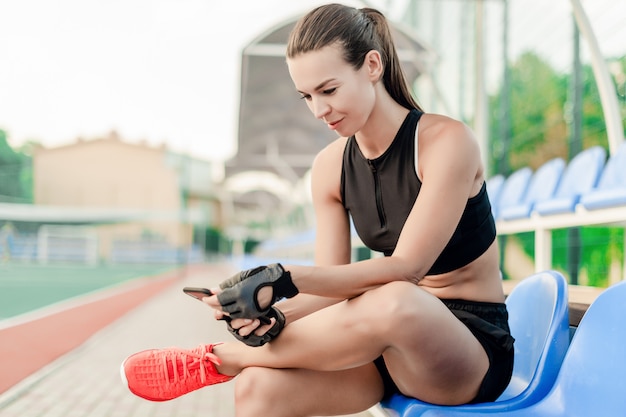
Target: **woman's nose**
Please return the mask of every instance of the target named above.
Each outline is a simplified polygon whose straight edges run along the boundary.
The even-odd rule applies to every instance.
[[[321,99],[313,99],[312,105],[311,109],[314,115],[317,119],[323,119],[330,111],[330,107],[326,101]]]

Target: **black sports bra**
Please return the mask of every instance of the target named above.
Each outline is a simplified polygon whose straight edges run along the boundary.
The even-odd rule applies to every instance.
[[[363,156],[354,137],[349,137],[344,150],[341,183],[341,194],[343,205],[350,214],[359,237],[368,248],[390,256],[394,251],[401,231],[419,193],[422,184],[415,171],[415,132],[422,113],[414,109],[408,114],[388,149],[380,156],[371,160]],[[495,223],[485,185],[485,183],[477,195],[469,199],[458,225],[450,240],[427,274],[432,275],[453,271],[468,264],[483,254],[494,241],[496,234]]]

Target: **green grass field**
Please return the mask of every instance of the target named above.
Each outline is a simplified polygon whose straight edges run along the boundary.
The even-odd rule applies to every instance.
[[[158,275],[173,269],[173,267],[160,265],[138,266],[133,265],[107,266],[40,265],[11,263],[4,264],[0,263],[0,320],[5,319],[100,289],[141,277]]]

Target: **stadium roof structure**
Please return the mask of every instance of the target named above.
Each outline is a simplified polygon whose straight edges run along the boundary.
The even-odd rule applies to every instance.
[[[243,49],[241,71],[240,105],[238,129],[238,150],[236,155],[226,163],[225,170],[226,179],[241,173],[252,171],[261,171],[270,172],[293,184],[297,183],[309,169],[315,155],[337,135],[312,116],[305,103],[300,100],[288,72],[285,60],[286,45],[289,34],[299,17],[295,17],[279,24],[265,32]],[[392,32],[404,72],[412,85],[421,74],[428,73],[436,56],[429,48],[406,29],[392,23]]]

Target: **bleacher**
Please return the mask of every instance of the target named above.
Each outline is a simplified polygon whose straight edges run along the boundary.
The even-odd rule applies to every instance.
[[[487,183],[496,219],[498,235],[507,235],[525,232],[535,232],[535,272],[552,269],[552,231],[556,229],[587,226],[614,225],[626,226],[626,143],[622,143],[616,153],[607,157],[603,148],[595,146],[581,152],[568,163],[558,157],[545,163],[534,172],[530,172],[528,167],[521,168],[505,178],[499,174],[489,179]],[[623,269],[622,280],[626,275],[626,268]]]

